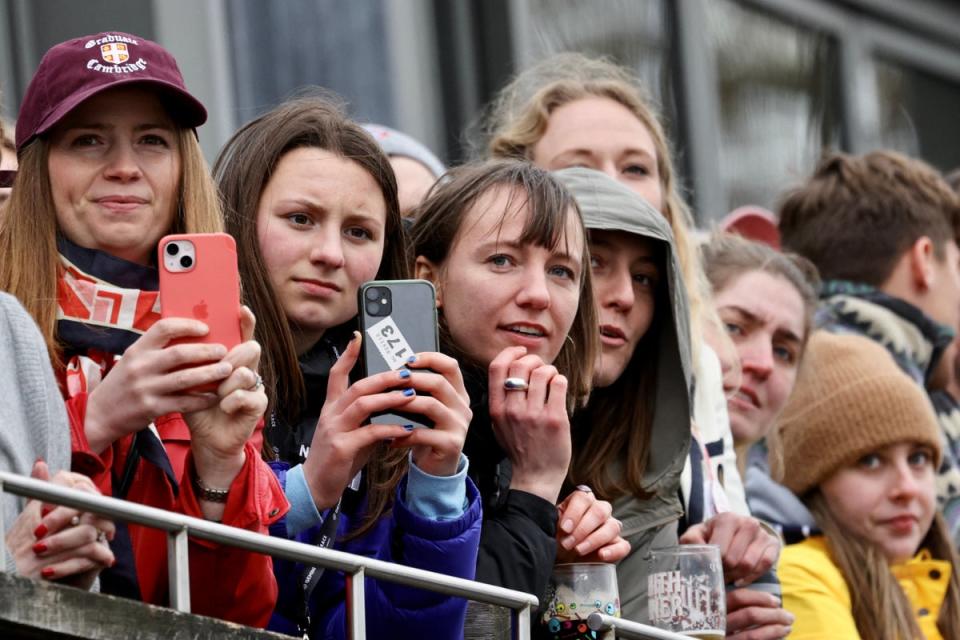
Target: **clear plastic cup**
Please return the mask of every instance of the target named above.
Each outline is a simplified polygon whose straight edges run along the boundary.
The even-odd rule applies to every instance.
[[[573,563],[555,565],[545,600],[545,609],[535,629],[535,637],[539,640],[614,640],[613,632],[596,632],[589,629],[587,619],[591,613],[597,611],[616,617],[620,617],[620,604],[615,565],[607,563]]]
[[[701,639],[717,639],[725,637],[726,620],[725,587],[719,548],[714,545],[682,545],[673,547],[650,550],[648,584],[648,605],[650,624],[658,628]]]

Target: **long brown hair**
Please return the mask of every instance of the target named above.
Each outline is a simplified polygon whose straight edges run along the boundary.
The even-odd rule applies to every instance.
[[[584,484],[591,487],[599,498],[610,501],[627,494],[644,500],[653,494],[644,484],[644,475],[648,468],[651,438],[656,407],[660,349],[663,328],[673,315],[667,291],[667,278],[664,254],[657,242],[650,240],[650,246],[656,249],[656,261],[662,275],[655,291],[653,321],[637,344],[627,366],[618,378],[610,385],[592,390],[589,403],[574,415],[572,426],[573,454],[568,481],[573,485]]]
[[[239,129],[223,147],[214,165],[214,174],[223,196],[227,230],[237,241],[240,273],[244,288],[243,297],[257,317],[256,338],[263,348],[260,368],[269,400],[269,407],[289,422],[296,420],[304,405],[305,386],[294,343],[293,332],[282,305],[270,282],[257,235],[257,214],[261,196],[282,157],[291,150],[307,147],[322,149],[354,162],[370,175],[379,186],[387,208],[384,250],[377,279],[402,279],[408,276],[409,268],[397,194],[396,180],[388,160],[372,137],[357,124],[347,118],[336,97],[315,95],[289,100]],[[367,509],[364,520],[351,536],[362,535],[388,509],[396,486],[406,471],[406,451],[381,445],[365,469],[368,484]],[[273,455],[270,447],[264,447],[265,458]]]
[[[568,379],[568,405],[570,409],[585,402],[590,392],[594,365],[599,347],[598,318],[593,299],[590,271],[589,251],[579,209],[574,199],[548,172],[525,161],[500,160],[466,165],[450,171],[431,191],[417,210],[416,219],[410,232],[411,252],[416,257],[423,256],[442,269],[468,212],[484,195],[498,188],[509,189],[510,196],[504,214],[525,205],[529,208],[529,214],[519,241],[552,249],[567,241],[565,233],[568,216],[575,215],[584,240],[581,261],[580,300],[575,318],[562,348],[552,364]],[[442,308],[440,318],[441,332],[447,347],[457,356],[464,356],[449,339]],[[489,363],[471,363],[484,369]]]
[[[15,295],[29,312],[40,328],[55,367],[62,367],[56,329],[57,305],[57,281],[59,265],[56,239],[59,229],[50,184],[48,165],[49,139],[46,135],[35,139],[20,150],[19,167],[10,198],[5,205],[0,220],[0,289]],[[181,161],[181,172],[178,189],[177,212],[169,233],[207,233],[223,231],[223,221],[217,193],[193,130],[177,128],[176,139]]]
[[[890,568],[888,560],[877,547],[852,535],[831,512],[821,492],[815,489],[803,499],[822,530],[831,556],[843,575],[851,596],[852,614],[860,636],[874,640],[902,640],[922,637],[911,605]],[[942,516],[938,512],[920,547],[929,551],[935,559],[950,561],[951,568],[948,589],[936,623],[943,638],[960,638],[960,565],[948,530]]]

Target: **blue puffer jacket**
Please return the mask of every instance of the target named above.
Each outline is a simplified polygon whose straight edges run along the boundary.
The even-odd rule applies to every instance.
[[[405,477],[398,487],[392,510],[362,537],[342,540],[361,518],[365,507],[365,499],[361,496],[349,501],[345,499],[333,549],[458,577],[474,579],[482,516],[478,489],[467,479],[467,509],[457,520],[441,521],[424,518],[410,511],[403,503],[406,481]],[[466,606],[465,600],[393,583],[365,578],[367,638],[429,638],[438,640],[462,638]],[[347,638],[344,573],[326,569],[316,587],[310,603],[310,637],[314,640]],[[268,629],[298,635],[297,624],[291,613],[303,601],[299,585],[303,572],[303,564],[274,559],[274,570],[279,588],[278,605]],[[297,535],[294,540],[315,545],[320,530],[318,526]],[[270,462],[281,485],[286,489],[286,475],[289,465],[282,462]],[[285,517],[271,527],[271,535],[288,538]]]

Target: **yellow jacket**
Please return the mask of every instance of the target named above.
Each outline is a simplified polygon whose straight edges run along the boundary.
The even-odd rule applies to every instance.
[[[787,547],[783,551],[777,568],[782,587],[784,608],[796,616],[790,640],[822,639],[839,640],[861,640],[853,618],[850,593],[841,573],[830,557],[823,536],[817,536]],[[949,562],[932,559],[928,551],[922,549],[914,558],[905,563],[891,567],[915,612],[920,629],[927,640],[943,640],[936,623],[949,581],[951,568]]]

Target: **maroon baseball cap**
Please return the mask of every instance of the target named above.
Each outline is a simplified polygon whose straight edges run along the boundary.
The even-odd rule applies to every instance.
[[[80,103],[100,92],[129,83],[146,83],[161,90],[171,117],[179,125],[190,128],[196,127],[206,122],[207,114],[203,105],[187,91],[180,71],[173,56],[158,44],[138,36],[120,32],[106,32],[73,39],[52,47],[44,56],[26,91],[16,124],[16,148],[19,153],[28,142],[49,130]]]

